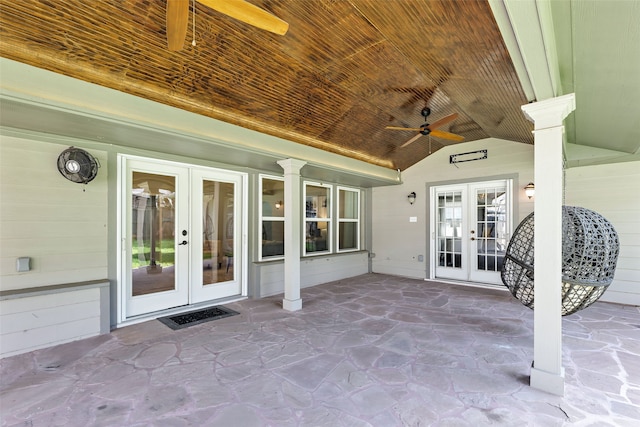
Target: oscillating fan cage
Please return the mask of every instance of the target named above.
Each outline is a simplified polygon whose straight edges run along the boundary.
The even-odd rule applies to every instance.
[[[73,182],[85,184],[93,180],[97,175],[99,164],[97,160],[92,155],[86,151],[75,147],[70,147],[62,152],[58,158],[57,166],[60,173],[67,179]]]

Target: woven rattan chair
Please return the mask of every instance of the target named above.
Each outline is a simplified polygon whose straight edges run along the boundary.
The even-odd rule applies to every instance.
[[[599,299],[613,280],[619,249],[618,236],[613,226],[604,217],[593,211],[581,207],[563,206],[562,216],[563,227],[562,300],[562,316],[569,315],[587,307]],[[525,218],[516,229],[507,249],[501,275],[502,281],[512,294],[526,306],[534,309],[534,213]]]

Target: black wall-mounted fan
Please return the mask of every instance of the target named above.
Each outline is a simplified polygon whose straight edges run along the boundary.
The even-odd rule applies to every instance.
[[[72,182],[86,184],[91,181],[96,177],[98,170],[100,166],[97,160],[91,154],[84,150],[73,147],[69,147],[60,154],[58,158],[57,165],[58,169],[63,176]]]

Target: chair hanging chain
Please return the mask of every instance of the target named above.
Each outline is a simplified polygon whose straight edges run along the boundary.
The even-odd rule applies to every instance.
[[[563,155],[562,164],[562,206],[565,206],[566,202],[566,160],[564,156]]]
[[[192,46],[196,47],[196,5],[195,0],[193,0],[192,5],[193,10],[192,17],[193,22],[192,23]]]

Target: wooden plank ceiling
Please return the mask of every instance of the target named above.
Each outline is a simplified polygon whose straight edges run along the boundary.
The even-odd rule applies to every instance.
[[[196,3],[195,48],[190,43],[193,32],[191,15],[185,48],[179,52],[168,51],[165,34],[165,0],[0,0],[0,52],[1,56],[241,126],[389,168],[404,170],[450,142],[427,136],[404,148],[398,148],[416,133],[385,130],[386,125],[416,127],[424,122],[420,112],[425,105],[432,109],[429,123],[457,111],[460,118],[441,129],[459,134],[469,141],[491,136],[532,144],[531,126],[519,109],[527,102],[487,1],[363,0],[250,0],[291,24],[286,36],[278,36],[249,26]]]

